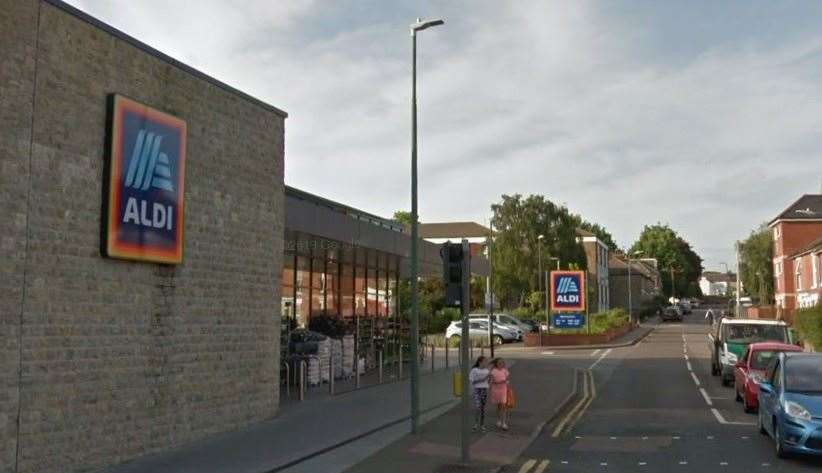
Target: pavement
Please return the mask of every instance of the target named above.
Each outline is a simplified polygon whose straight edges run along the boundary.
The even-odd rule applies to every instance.
[[[722,387],[718,378],[711,375],[704,310],[697,310],[682,323],[664,323],[635,346],[614,348],[597,363],[588,369],[589,377],[570,408],[545,428],[514,462],[503,468],[503,472],[532,473],[557,472],[746,472],[802,472],[821,471],[822,459],[800,458],[781,460],[776,457],[772,441],[758,433],[755,415],[745,414],[734,398],[732,388]]]

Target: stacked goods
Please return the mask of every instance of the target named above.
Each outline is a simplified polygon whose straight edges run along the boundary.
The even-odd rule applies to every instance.
[[[320,365],[318,357],[310,357],[306,360],[307,362],[307,384],[310,386],[315,386],[320,384],[321,380]]]
[[[345,335],[342,340],[342,373],[343,377],[352,377],[354,370],[354,362],[355,340],[353,335]]]
[[[334,376],[337,380],[343,376],[342,365],[342,341],[338,339],[331,339],[331,359],[333,364]]]
[[[317,356],[319,360],[319,364],[320,378],[322,382],[329,382],[329,376],[331,353],[331,342],[327,337],[326,339],[318,343],[318,347]]]

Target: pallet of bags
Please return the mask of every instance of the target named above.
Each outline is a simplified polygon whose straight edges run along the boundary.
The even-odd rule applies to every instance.
[[[306,381],[309,386],[315,386],[319,385],[321,381],[320,366],[319,359],[316,357],[311,357],[307,359],[307,370]]]
[[[331,352],[331,343],[329,338],[326,339],[318,343],[318,350],[317,355],[319,363],[319,373],[321,382],[325,383],[329,382],[329,376]]]
[[[353,376],[354,370],[354,362],[355,340],[353,335],[345,335],[342,340],[342,375],[347,378]]]
[[[330,339],[331,347],[331,359],[333,363],[334,369],[333,368],[335,378],[338,379],[343,376],[342,353],[342,340],[338,339]]]

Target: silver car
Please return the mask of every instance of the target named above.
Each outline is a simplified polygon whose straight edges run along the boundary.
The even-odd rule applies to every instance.
[[[493,331],[494,329],[494,344],[502,344],[506,342],[513,342],[517,341],[521,338],[521,334],[510,328],[494,322]],[[487,321],[477,320],[471,320],[469,323],[469,338],[483,338],[488,336],[488,326]],[[445,336],[449,340],[459,340],[462,333],[462,321],[452,321],[450,325],[447,327]]]

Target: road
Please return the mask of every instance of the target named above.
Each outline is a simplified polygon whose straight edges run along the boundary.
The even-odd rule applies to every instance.
[[[636,346],[591,353],[591,362],[586,366],[575,363],[585,374],[576,399],[552,424],[548,425],[516,461],[502,471],[518,473],[573,472],[701,472],[818,472],[822,466],[821,459],[799,459],[781,460],[776,457],[771,440],[759,434],[755,415],[746,414],[734,399],[732,389],[722,387],[718,378],[711,376],[704,311],[695,311],[681,323],[665,323]]]

